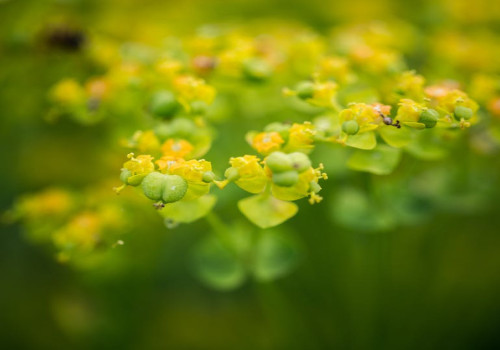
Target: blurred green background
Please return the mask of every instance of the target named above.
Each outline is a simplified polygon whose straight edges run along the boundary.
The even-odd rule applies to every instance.
[[[478,177],[466,189],[483,193],[479,204],[462,195],[450,198],[450,208],[416,224],[373,233],[358,230],[324,219],[333,215],[327,202],[313,207],[301,202],[299,215],[286,224],[285,231],[301,245],[301,261],[296,270],[276,282],[248,282],[233,292],[219,292],[206,287],[193,276],[190,255],[193,246],[210,229],[204,220],[168,231],[154,211],[145,210],[127,236],[125,245],[112,251],[111,264],[94,269],[77,269],[57,263],[51,252],[25,239],[20,225],[0,225],[0,349],[388,349],[500,349],[500,161],[497,154],[474,157],[469,176]],[[487,31],[499,46],[500,10],[498,1],[331,1],[309,0],[164,1],[0,0],[0,213],[9,209],[18,195],[54,185],[78,189],[117,175],[123,152],[110,135],[116,126],[111,122],[84,127],[66,119],[52,124],[44,120],[48,107],[47,92],[54,83],[67,76],[85,78],[100,71],[78,52],[51,50],[40,44],[40,34],[47,25],[63,20],[89,33],[101,33],[123,41],[148,41],[148,34],[162,27],[166,34],[189,33],[201,24],[223,22],[244,23],[252,19],[267,18],[296,21],[323,33],[337,25],[376,20],[403,20],[413,24],[424,37],[443,27],[472,34]],[[219,136],[211,153],[221,163],[237,150],[248,151],[241,137],[253,124],[234,121],[221,127],[219,135],[237,130],[240,145]],[[467,81],[467,73],[442,60],[443,75],[452,74]],[[424,52],[408,59],[424,72],[431,64]],[[221,212],[226,218],[242,216],[222,197]],[[325,195],[352,183],[333,176]],[[459,164],[469,157],[461,150],[454,157]],[[498,62],[484,70],[500,71]],[[360,175],[353,184],[364,183]]]

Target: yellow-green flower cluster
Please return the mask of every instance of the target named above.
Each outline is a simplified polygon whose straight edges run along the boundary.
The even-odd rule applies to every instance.
[[[275,151],[281,150],[285,152],[290,152],[299,151],[308,153],[313,149],[316,132],[315,127],[309,122],[305,122],[303,123],[295,123],[291,124],[277,123],[273,123],[268,125],[263,132],[249,132],[246,137],[250,145],[259,153],[263,155],[267,155]]]
[[[102,248],[109,247],[121,242],[120,238],[129,222],[121,202],[110,201],[109,192],[109,184],[105,183],[106,192],[99,185],[85,192],[76,192],[60,188],[49,188],[40,192],[23,196],[16,202],[10,214],[12,218],[21,222],[29,239],[38,243],[49,244],[60,262],[84,259],[102,251]]]

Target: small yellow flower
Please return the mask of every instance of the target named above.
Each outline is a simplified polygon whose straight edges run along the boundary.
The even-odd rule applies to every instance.
[[[180,62],[176,60],[168,59],[162,59],[157,62],[155,66],[156,71],[162,75],[169,79],[173,79],[182,69],[184,65]]]
[[[401,99],[399,103],[399,107],[397,113],[396,119],[402,122],[418,122],[421,114],[425,107],[422,105],[410,99]]]
[[[202,159],[198,160],[193,159],[187,161],[181,158],[170,156],[163,156],[156,163],[159,167],[160,172],[171,175],[177,175],[182,177],[188,183],[188,189],[182,200],[190,200],[198,198],[208,193],[210,188],[210,183],[203,181],[203,175],[207,172],[211,172],[212,168],[211,162]]]
[[[51,98],[56,102],[69,105],[72,105],[80,103],[85,99],[85,91],[79,83],[72,79],[64,79],[55,85],[52,89],[50,93]]]
[[[87,95],[93,98],[101,100],[106,98],[109,96],[110,90],[110,85],[108,81],[104,78],[93,78],[86,82],[85,87]]]
[[[189,103],[195,101],[202,101],[208,104],[212,103],[215,97],[216,93],[215,89],[211,86],[206,84],[206,83],[203,79],[199,79],[192,76],[183,75],[177,77],[173,82],[175,90],[178,92],[180,101],[185,107],[189,109]]]
[[[161,147],[162,154],[165,156],[169,156],[181,158],[185,158],[192,153],[194,149],[193,145],[189,142],[183,139],[176,140],[171,138],[165,141]]]
[[[289,130],[289,134],[288,141],[285,148],[287,152],[292,152],[301,150],[306,151],[313,148],[314,138],[316,131],[313,124],[309,122],[305,122],[302,124],[294,123]]]
[[[285,142],[281,136],[278,132],[261,132],[254,137],[252,141],[252,147],[262,154],[265,155],[280,149],[281,145]]]
[[[154,170],[153,157],[149,155],[140,155],[135,158],[133,153],[131,153],[127,156],[130,160],[124,163],[123,168],[128,170],[131,172],[131,176],[140,175],[146,175]]]
[[[29,218],[46,218],[53,215],[61,215],[71,210],[74,204],[73,198],[71,196],[67,191],[56,188],[51,188],[39,193],[22,197],[16,205],[15,210],[20,214]]]
[[[425,80],[423,76],[417,74],[413,71],[407,71],[402,73],[399,77],[396,85],[396,89],[400,94],[404,94],[405,97],[418,101],[422,101],[424,94],[424,88]]]
[[[457,105],[463,106],[471,109],[474,113],[478,110],[478,106],[476,102],[469,98],[465,92],[455,89],[449,91],[443,96],[430,102],[436,104],[437,102],[437,107],[444,109],[450,113],[452,113]]]
[[[157,153],[160,148],[160,143],[153,130],[148,130],[146,131],[138,131],[134,134],[132,138],[132,142],[131,146],[138,150],[139,152],[144,153]]]
[[[398,67],[401,63],[401,57],[399,53],[393,50],[370,47],[370,46],[362,44],[354,48],[350,53],[351,59],[365,70],[374,73],[381,73],[390,69],[393,67]]]
[[[189,182],[202,182],[204,173],[212,170],[211,162],[207,161],[203,159],[199,160],[191,159],[193,160],[182,161],[178,160],[171,164],[168,170],[168,173],[178,175],[182,177]]]
[[[337,81],[342,84],[348,82],[351,78],[352,72],[351,74],[349,66],[349,62],[346,58],[340,57],[327,57],[322,59],[319,65],[319,69],[316,75],[319,79],[326,79],[333,78]]]
[[[62,249],[66,249],[70,248],[72,250],[76,249],[80,251],[89,251],[94,248],[97,243],[100,239],[101,228],[101,222],[99,216],[95,213],[86,211],[76,215],[70,222],[53,234],[53,239],[55,244]]]
[[[488,110],[494,117],[499,118],[500,118],[500,97],[495,97],[497,98],[493,98],[488,104]]]
[[[186,161],[182,159],[169,157],[162,157],[161,160],[166,160],[167,167],[160,166],[161,171],[168,174],[181,176],[188,184],[188,189],[182,200],[190,200],[198,198],[208,193],[210,188],[210,183],[203,181],[203,176],[206,172],[210,172],[212,168],[211,162],[202,159],[198,160],[193,159]]]
[[[317,106],[324,107],[329,107],[334,105],[334,100],[336,93],[338,89],[338,85],[332,81],[328,81],[323,83],[315,83],[314,88],[313,97],[308,101]]]
[[[321,188],[318,184],[319,179],[327,179],[326,173],[323,173],[323,166],[321,163],[318,168],[315,169],[311,167],[305,171],[299,174],[299,179],[297,183],[290,187],[283,187],[273,184],[271,188],[273,196],[281,200],[294,201],[309,196],[311,197],[311,204],[319,202],[322,198],[317,193]]]
[[[258,157],[251,155],[246,155],[242,157],[234,157],[230,159],[230,163],[233,169],[237,170],[238,177],[234,182],[241,188],[250,193],[259,193],[264,190],[269,180],[270,180],[263,168]]]
[[[340,118],[341,122],[349,120],[355,120],[359,124],[360,128],[360,132],[367,131],[371,130],[377,127],[383,120],[383,115],[388,115],[390,112],[390,106],[380,104],[376,104],[368,105],[364,103],[357,103],[349,105],[349,108],[342,110],[340,114]]]
[[[168,173],[170,167],[173,165],[181,162],[185,162],[186,161],[182,158],[171,156],[163,156],[155,162],[158,166],[159,170],[163,173]]]

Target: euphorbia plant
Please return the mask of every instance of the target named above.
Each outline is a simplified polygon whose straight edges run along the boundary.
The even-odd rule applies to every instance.
[[[355,227],[381,226],[376,215],[370,212],[372,204],[355,190],[341,189],[338,194],[323,190],[330,185],[327,179],[338,175],[328,169],[343,167],[375,177],[393,174],[403,159],[411,157],[420,161],[444,159],[468,132],[468,128],[482,122],[478,114],[479,105],[455,82],[441,79],[431,84],[404,62],[405,49],[386,38],[368,40],[377,34],[346,30],[325,38],[308,30],[272,30],[262,35],[241,31],[221,30],[179,38],[176,45],[147,49],[131,46],[105,63],[102,75],[90,77],[84,84],[68,78],[56,84],[49,94],[53,104],[50,114],[52,118],[68,116],[84,124],[111,122],[112,137],[124,148],[122,169],[114,169],[122,184],[115,187],[117,193],[129,192],[134,186],[164,219],[168,227],[174,227],[179,223],[190,223],[204,217],[218,234],[219,244],[214,250],[229,250],[235,273],[231,282],[239,281],[255,267],[242,262],[252,261],[252,243],[239,250],[227,231],[252,231],[236,223],[225,224],[215,215],[217,199],[221,192],[235,192],[237,187],[251,195],[229,197],[232,202],[251,223],[262,229],[278,226],[297,214],[299,207],[295,202],[307,197],[310,204],[320,203],[327,192],[337,208],[332,216],[343,224],[364,221]],[[483,77],[473,81],[472,95],[495,114],[499,91]],[[212,145],[222,139],[229,146],[245,139],[249,145],[243,153],[236,147],[230,158],[223,161],[212,150]],[[395,203],[400,203],[402,194],[390,187],[384,194]],[[245,132],[223,129],[227,125],[245,125]]]

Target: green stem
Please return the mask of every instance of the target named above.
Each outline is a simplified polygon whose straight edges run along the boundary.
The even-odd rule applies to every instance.
[[[209,212],[205,217],[208,223],[211,227],[213,232],[217,237],[226,249],[237,255],[237,252],[233,244],[232,238],[230,237],[231,233],[228,228],[226,224],[222,221],[218,215],[213,212]]]

